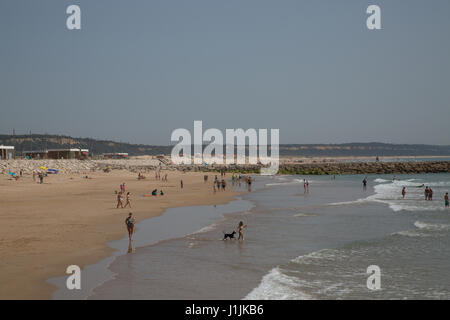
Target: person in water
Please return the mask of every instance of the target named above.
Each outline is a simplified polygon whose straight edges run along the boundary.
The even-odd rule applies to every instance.
[[[240,220],[238,227],[238,231],[239,237],[238,235],[238,240],[244,240],[243,231],[243,229],[247,227],[247,225],[243,225],[245,224],[241,221]]]
[[[444,197],[445,204],[445,208],[446,207],[448,208],[450,206],[449,201],[449,197],[448,192],[447,192]]]
[[[402,196],[404,200],[406,193],[406,187],[403,187],[402,190]]]
[[[127,227],[127,229],[129,236],[129,240],[132,241],[132,237],[134,230],[135,218],[133,217],[131,212],[130,212],[128,217],[125,219],[125,223]]]

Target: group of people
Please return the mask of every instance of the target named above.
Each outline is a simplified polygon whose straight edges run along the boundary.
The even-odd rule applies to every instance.
[[[131,207],[131,193],[126,191],[125,183],[121,183],[123,184],[120,184],[120,190],[119,192],[115,191],[115,192],[117,195],[117,204],[116,208],[126,208],[128,205],[130,209]],[[125,193],[126,201],[124,206],[124,204],[124,195]]]
[[[215,194],[216,192],[216,187],[217,185],[217,190],[220,190],[222,187],[222,191],[225,191],[226,185],[225,179],[219,180],[216,174],[215,179],[213,186],[213,190]]]
[[[427,186],[424,191],[425,199],[425,200],[432,201],[433,197],[433,192],[432,188]]]
[[[139,172],[138,175],[138,180],[142,180],[146,178],[146,177]]]
[[[251,191],[251,188],[253,181],[252,177],[246,176],[244,176],[240,174],[237,175],[233,174],[232,177],[232,184],[234,187],[237,183],[240,188],[241,184],[241,183],[243,180],[247,187],[249,192]]]
[[[36,181],[36,177],[38,178],[39,182],[39,184],[43,184],[43,182],[45,174],[42,172],[37,172],[37,174],[34,170],[33,173],[33,181]]]
[[[165,182],[168,182],[168,174],[166,174],[161,177],[160,171],[156,171],[155,174],[155,179],[158,180]]]

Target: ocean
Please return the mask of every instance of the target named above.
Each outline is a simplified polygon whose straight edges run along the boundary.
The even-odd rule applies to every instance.
[[[341,176],[294,176],[256,177],[251,191],[226,205],[190,207],[170,209],[160,217],[149,219],[139,224],[135,239],[131,247],[126,238],[109,244],[118,250],[115,255],[83,270],[85,278],[82,292],[75,295],[63,287],[64,277],[49,281],[61,287],[53,297],[57,299],[83,298],[88,299],[450,299],[450,209],[444,207],[443,195],[450,190],[450,174],[416,174],[412,175],[397,175],[394,182],[391,175],[369,175],[367,189],[362,186],[363,175]],[[367,268],[373,264],[380,268],[380,290],[370,290],[367,286]],[[247,225],[242,242],[232,240],[222,241],[223,233],[234,230],[240,220]],[[433,201],[425,201],[423,185],[430,186],[434,192]],[[303,179],[309,180],[309,190],[304,190]],[[406,198],[402,199],[401,190],[406,186]],[[237,191],[247,187],[235,185]]]

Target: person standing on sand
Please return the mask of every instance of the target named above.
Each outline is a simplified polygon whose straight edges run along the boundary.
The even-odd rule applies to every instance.
[[[134,232],[134,226],[136,221],[134,217],[133,217],[131,212],[130,212],[128,217],[125,219],[125,223],[127,227],[127,229],[129,236],[129,240],[132,241],[132,236]]]
[[[404,200],[406,193],[406,187],[403,187],[402,190],[402,196]]]
[[[117,195],[117,207],[115,208],[119,208],[119,206],[122,208],[124,208],[123,205],[122,192],[119,192]]]
[[[241,221],[240,220],[238,227],[238,231],[239,237],[238,235],[238,240],[244,240],[243,231],[243,229],[247,227],[247,225],[243,225],[245,224]]]
[[[183,180],[180,180],[180,184],[182,190],[183,188]]]
[[[448,192],[447,192],[444,197],[445,207],[449,208],[448,207],[450,206],[449,201],[449,197]]]
[[[127,206],[127,204],[130,208],[131,210],[131,198],[130,200],[131,195],[130,192],[127,192],[126,197],[126,204],[124,206],[125,209]]]
[[[224,179],[222,179],[221,184],[223,192],[224,190],[225,192],[226,183]]]

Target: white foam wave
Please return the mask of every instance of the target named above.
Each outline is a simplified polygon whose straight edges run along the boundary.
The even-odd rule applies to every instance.
[[[429,223],[418,221],[417,220],[414,224],[418,229],[432,231],[441,231],[450,230],[450,225],[448,224],[437,224]]]
[[[259,286],[253,289],[243,300],[311,300],[313,297],[301,291],[301,285],[295,277],[291,277],[283,273],[278,266],[263,277]]]
[[[359,204],[369,202],[374,200],[369,199],[371,198],[369,197],[365,198],[363,198],[352,201],[348,201],[332,203],[326,204],[329,206],[335,206],[346,205]]]

